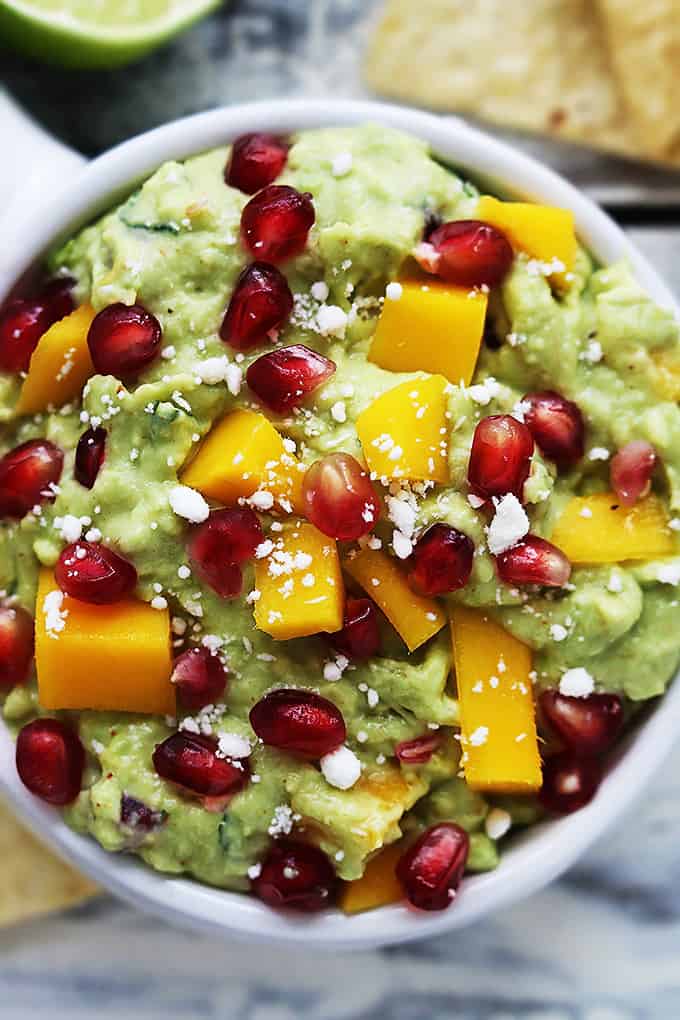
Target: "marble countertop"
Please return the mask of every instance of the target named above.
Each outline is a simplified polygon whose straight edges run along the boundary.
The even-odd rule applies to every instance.
[[[627,818],[558,883],[518,905],[464,931],[414,945],[352,955],[337,953],[306,958],[299,952],[231,944],[172,929],[104,897],[74,911],[0,932],[0,1020],[90,1020],[180,1020],[568,1020],[680,1020],[680,748]],[[365,94],[359,74],[361,48],[377,4],[366,0],[238,0],[136,68],[98,76],[41,70],[15,57],[0,57],[0,78],[54,133],[90,155],[133,133],[180,114],[218,104],[279,94],[356,96]],[[633,238],[680,293],[680,204],[674,205],[680,177],[591,154],[585,150],[524,140],[520,142],[565,172],[571,179],[617,209]]]

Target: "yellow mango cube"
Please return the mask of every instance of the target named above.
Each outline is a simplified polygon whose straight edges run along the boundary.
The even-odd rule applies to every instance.
[[[673,554],[676,550],[672,533],[668,527],[668,518],[661,500],[652,494],[630,507],[623,506],[614,493],[599,493],[584,497],[575,497],[569,502],[556,524],[551,539],[574,564],[616,563],[628,560],[649,560]]]
[[[449,384],[442,375],[434,375],[405,382],[380,395],[357,418],[357,431],[369,469],[379,477],[398,478],[409,480],[430,480],[441,483],[448,482],[448,426],[446,416],[447,404],[446,389]]]
[[[95,372],[87,342],[88,331],[95,316],[95,310],[90,305],[82,305],[69,315],[53,324],[42,336],[32,354],[27,375],[23,383],[17,407],[17,414],[31,414],[62,406],[80,395],[86,382]]]
[[[476,217],[504,232],[514,247],[542,262],[549,263],[555,258],[563,264],[564,270],[551,275],[558,284],[565,284],[565,274],[573,270],[577,249],[573,212],[567,209],[526,202],[503,202],[491,196],[485,195],[480,197]]]
[[[401,295],[397,300],[385,299],[369,353],[369,360],[390,371],[399,372],[423,371],[442,375],[451,382],[469,384],[474,373],[484,329],[487,301],[487,294],[436,281],[408,280],[401,283]]]
[[[35,649],[40,705],[48,710],[83,709],[169,715],[176,715],[175,689],[170,680],[172,665],[169,611],[154,609],[147,603],[134,599],[126,599],[111,605],[88,604],[71,598],[60,591],[51,572],[45,568],[40,575],[35,617]]]
[[[450,614],[460,713],[463,754],[462,761],[467,783],[473,790],[502,793],[531,793],[540,789],[542,782],[541,766],[537,740],[532,685],[529,675],[533,665],[530,649],[481,612],[457,606]]]
[[[280,508],[289,513],[302,507],[302,482],[304,471],[296,457],[286,451],[283,439],[265,415],[251,410],[239,409],[230,413],[213,427],[191,462],[183,469],[181,477],[182,483],[199,491],[205,496],[227,505],[233,505],[241,498],[249,498],[258,488],[271,492]]]
[[[310,523],[295,523],[285,528],[274,540],[274,548],[270,554],[255,562],[255,587],[260,594],[254,609],[256,627],[278,640],[286,640],[323,632],[333,632],[342,628],[344,609],[344,585],[335,541],[324,535]]]
[[[344,884],[338,904],[345,914],[355,914],[403,900],[404,892],[396,874],[396,867],[406,845],[401,841],[385,848],[369,860],[361,878]]]
[[[446,624],[446,615],[436,601],[421,596],[412,591],[404,574],[394,560],[382,551],[363,548],[354,557],[344,560],[344,569],[369,595],[382,611],[403,640],[411,652],[435,635]]]

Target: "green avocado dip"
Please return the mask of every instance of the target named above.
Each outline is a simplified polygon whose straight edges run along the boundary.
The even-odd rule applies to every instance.
[[[76,731],[85,753],[76,789],[63,807],[66,822],[113,852],[133,852],[155,869],[307,910],[330,902],[338,890],[329,878],[323,895],[296,898],[296,844],[320,849],[336,878],[352,884],[388,845],[402,841],[401,883],[414,904],[432,908],[446,903],[418,899],[409,882],[434,830],[451,834],[468,873],[493,869],[505,834],[552,811],[573,810],[593,795],[598,781],[578,770],[583,759],[600,771],[602,754],[645,701],[663,694],[680,660],[680,554],[675,552],[680,513],[680,351],[674,314],[652,303],[624,263],[601,268],[577,245],[571,267],[533,252],[520,227],[495,228],[511,257],[498,282],[467,286],[471,303],[485,302],[484,334],[471,379],[445,379],[444,480],[383,474],[370,464],[382,441],[397,462],[403,452],[388,435],[362,445],[360,415],[387,391],[427,380],[429,368],[393,371],[368,353],[387,308],[394,319],[408,294],[457,286],[456,246],[440,225],[483,218],[477,188],[434,160],[423,142],[385,127],[371,125],[306,131],[288,139],[276,181],[313,205],[313,223],[275,265],[292,293],[292,309],[255,344],[223,340],[225,312],[245,269],[260,256],[241,212],[258,197],[225,182],[236,177],[228,147],[162,166],[124,202],[49,255],[48,275],[72,282],[72,307],[91,306],[89,317],[115,305],[140,307],[161,327],[157,346],[135,372],[95,371],[69,401],[26,414],[25,391],[38,363],[12,371],[1,349],[13,305],[0,312],[0,522],[0,684],[5,722],[19,735],[34,719],[54,718]],[[367,607],[379,641],[368,657],[322,632],[276,637],[261,625],[257,579],[290,526],[310,507],[273,502],[266,485],[231,501],[182,482],[187,465],[199,465],[205,438],[236,409],[265,417],[281,437],[299,475],[327,456],[350,454],[375,493],[377,511],[357,542],[333,533],[332,513],[306,515],[335,539],[347,599]],[[119,678],[92,666],[93,701],[40,703],[34,668],[15,678],[2,638],[18,609],[36,617],[36,648],[60,648],[62,687],[69,685],[69,621],[57,589],[35,610],[40,569],[50,578],[69,547],[78,572],[78,545],[111,549],[137,571],[132,596],[166,618],[173,657],[201,647],[217,659],[227,678],[217,699],[189,711],[178,682],[177,713],[126,711],[122,694],[111,709],[100,689],[115,688]],[[548,764],[553,790],[500,781],[472,781],[468,768],[495,723],[465,731],[461,676],[457,678],[448,620],[464,607],[529,650],[539,738],[527,737]],[[344,725],[340,752],[304,752],[254,730],[250,711],[278,688],[314,694],[331,703]],[[190,544],[208,513],[232,506],[256,517],[262,532],[254,554],[232,559],[235,591],[217,590]],[[386,558],[420,597],[434,600],[432,634],[410,652],[379,592],[358,584],[353,558],[368,551]],[[333,362],[335,370],[280,411],[259,400],[245,376],[257,358],[299,344]],[[471,483],[473,438],[481,421],[501,415],[516,444],[531,432],[526,478],[495,492]],[[158,772],[156,748],[179,732],[243,776],[226,797]],[[22,481],[6,469],[17,446],[44,438],[64,453],[61,474],[33,506],[13,510],[7,492]],[[555,455],[527,396],[549,393],[577,411],[558,418],[552,438],[582,428],[571,456]],[[580,556],[540,546],[528,566],[521,556],[528,535],[548,542],[575,496],[583,502],[562,551],[578,547],[583,526],[596,553]],[[640,529],[641,552],[607,553],[609,530],[590,507],[609,492],[608,512]],[[427,561],[420,543],[425,535],[455,537],[459,565],[471,551],[461,583],[426,588],[446,567],[446,544]],[[106,450],[88,488],[74,458],[84,431],[101,436]],[[559,800],[559,767],[576,775],[575,799]],[[452,319],[442,347],[471,342]],[[95,332],[111,341],[98,315],[87,335],[96,367]],[[339,894],[347,910],[364,909],[364,900],[349,899],[344,885]],[[343,475],[337,499],[351,499],[352,480]],[[124,347],[147,320],[117,335]],[[277,879],[275,848],[289,853]],[[653,501],[656,525],[641,521]]]

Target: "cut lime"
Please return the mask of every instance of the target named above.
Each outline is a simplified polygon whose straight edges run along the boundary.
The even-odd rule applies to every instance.
[[[135,60],[163,43],[202,16],[219,6],[221,0],[0,0],[0,42],[25,54],[63,67],[78,68],[112,68]]]

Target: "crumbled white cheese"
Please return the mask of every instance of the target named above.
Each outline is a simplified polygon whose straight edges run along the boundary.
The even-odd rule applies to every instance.
[[[346,407],[343,400],[338,400],[332,405],[330,413],[334,420],[339,423],[343,423],[347,420]]]
[[[82,530],[82,524],[79,518],[71,514],[67,514],[62,517],[55,518],[55,526],[57,526],[61,537],[68,543],[75,543],[81,538]]]
[[[554,641],[559,642],[563,641],[567,637],[568,633],[567,629],[563,625],[555,623],[550,626],[550,634]]]
[[[45,626],[49,638],[58,639],[58,634],[64,630],[68,615],[68,610],[63,610],[64,593],[61,590],[57,589],[50,592],[44,597],[43,602],[42,610],[45,617]]]
[[[227,377],[227,371],[230,363],[227,355],[214,357],[198,363],[196,366],[196,374],[202,383],[215,384],[225,381]]]
[[[531,403],[526,400],[519,400],[514,406],[511,412],[511,416],[523,424],[525,421],[525,417],[531,409]]]
[[[168,605],[167,599],[160,595],[155,595],[150,604],[153,609],[161,611],[167,609]]]
[[[481,746],[485,744],[488,738],[489,731],[487,726],[479,726],[468,736],[468,742],[473,746]]]
[[[331,165],[331,171],[334,177],[343,177],[350,173],[353,162],[352,153],[345,151],[334,156]]]
[[[344,790],[351,788],[361,776],[361,762],[351,749],[344,745],[320,758],[320,765],[322,773],[329,784],[337,788]]]
[[[388,518],[403,535],[410,538],[414,532],[417,513],[415,500],[409,500],[405,493],[402,498],[395,496],[387,496],[385,501],[386,505]]]
[[[255,550],[255,556],[258,560],[264,558],[272,552],[274,548],[274,543],[270,539],[266,539],[257,546]]]
[[[595,364],[602,360],[603,356],[603,352],[601,344],[596,340],[591,340],[580,355],[580,359],[590,363]]]
[[[392,538],[392,543],[395,554],[399,559],[407,559],[411,554],[413,550],[413,545],[410,539],[400,531],[395,528]]]
[[[274,814],[268,829],[268,833],[272,836],[289,835],[293,827],[293,816],[292,809],[287,805],[278,805],[274,810]]]
[[[403,287],[399,282],[393,281],[388,284],[386,288],[385,295],[386,298],[391,301],[397,301],[401,298],[403,291]]]
[[[508,493],[499,500],[494,499],[495,513],[490,525],[487,529],[488,547],[492,555],[497,555],[513,547],[528,533],[530,525],[529,520],[520,502],[514,494]]]
[[[187,486],[177,485],[170,490],[169,497],[169,503],[175,514],[188,520],[193,523],[201,523],[209,517],[209,508],[208,504],[200,492]]]
[[[240,759],[248,757],[251,752],[250,742],[245,738],[237,734],[224,732],[218,734],[218,749],[217,753],[218,757]]]
[[[329,336],[344,337],[348,320],[348,316],[343,309],[335,305],[322,304],[318,310],[316,320],[319,333],[323,336]]]
[[[560,693],[565,696],[576,697],[586,697],[592,693],[594,689],[594,680],[590,673],[583,667],[576,667],[568,670],[562,675],[559,686]]]
[[[311,290],[312,297],[319,302],[325,302],[329,295],[329,289],[327,284],[323,281],[319,281],[312,284]]]
[[[491,400],[497,396],[501,388],[499,384],[494,377],[490,377],[482,383],[473,385],[467,388],[466,393],[474,402],[485,407]]]
[[[605,461],[609,459],[610,455],[610,451],[603,447],[592,447],[588,453],[588,459],[592,461]]]
[[[512,819],[509,812],[501,808],[492,808],[486,817],[485,822],[485,830],[488,837],[493,840],[498,840],[508,832],[512,823]]]
[[[226,378],[227,387],[231,395],[238,396],[241,389],[243,377],[243,370],[236,364],[230,363],[227,367],[225,379]]]
[[[268,491],[264,490],[262,491],[257,491],[249,498],[248,502],[256,509],[264,511],[269,510],[273,506],[274,500],[273,494]]]
[[[186,565],[181,565],[177,571],[178,577],[182,580],[186,580],[191,577],[191,572],[190,568]]]

